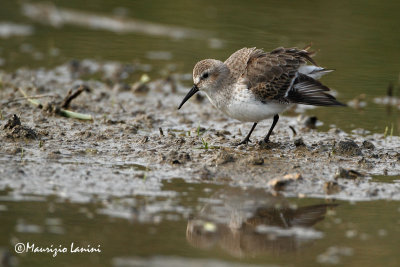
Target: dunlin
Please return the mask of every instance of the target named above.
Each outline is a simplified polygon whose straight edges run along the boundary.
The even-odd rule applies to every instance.
[[[312,58],[313,52],[308,51],[309,46],[303,49],[279,47],[268,53],[261,49],[251,48],[243,48],[235,52],[224,62],[213,59],[206,59],[198,62],[193,69],[193,78],[194,84],[179,106],[178,110],[191,96],[200,91],[204,92],[212,104],[228,116],[244,122],[254,122],[253,126],[248,134],[240,144],[246,144],[250,141],[250,137],[258,122],[273,116],[273,123],[263,141],[267,142],[279,118],[279,114],[292,105],[297,103],[318,106],[345,106],[328,93],[330,89],[318,81],[321,76],[332,71],[318,66]]]

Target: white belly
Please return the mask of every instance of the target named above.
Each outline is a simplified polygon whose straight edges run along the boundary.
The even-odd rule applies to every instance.
[[[274,115],[282,112],[290,106],[286,104],[274,103],[263,104],[263,103],[259,101],[234,101],[229,104],[224,112],[231,117],[241,121],[248,122],[256,122],[273,117]]]

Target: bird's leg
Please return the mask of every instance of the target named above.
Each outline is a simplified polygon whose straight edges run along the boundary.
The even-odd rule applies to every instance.
[[[279,119],[279,115],[277,113],[273,118],[273,122],[270,129],[269,130],[269,131],[267,135],[264,139],[265,144],[266,143],[269,142],[269,138],[273,130]]]
[[[243,141],[242,141],[236,145],[248,144],[247,143],[252,141],[250,141],[250,137],[257,124],[258,123],[254,123],[250,131]]]

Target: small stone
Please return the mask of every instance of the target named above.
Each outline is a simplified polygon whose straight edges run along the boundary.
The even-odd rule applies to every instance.
[[[370,149],[371,150],[375,149],[375,146],[370,141],[366,140],[362,143],[362,148],[366,149]]]
[[[347,170],[341,167],[340,167],[336,173],[335,175],[335,179],[341,178],[350,179],[355,179],[359,177],[364,177],[364,175],[357,171],[353,170]]]
[[[302,138],[299,138],[294,141],[294,145],[297,147],[305,146],[305,144]]]
[[[340,141],[338,145],[337,146],[337,151],[339,154],[353,156],[358,156],[362,155],[361,149],[359,147],[353,140],[347,140],[343,141]]]

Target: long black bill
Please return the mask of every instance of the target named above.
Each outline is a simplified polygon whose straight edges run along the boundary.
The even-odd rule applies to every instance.
[[[183,100],[179,106],[178,109],[180,109],[187,100],[188,100],[195,94],[199,91],[198,87],[195,85],[193,85],[193,86],[186,96],[185,96]]]

